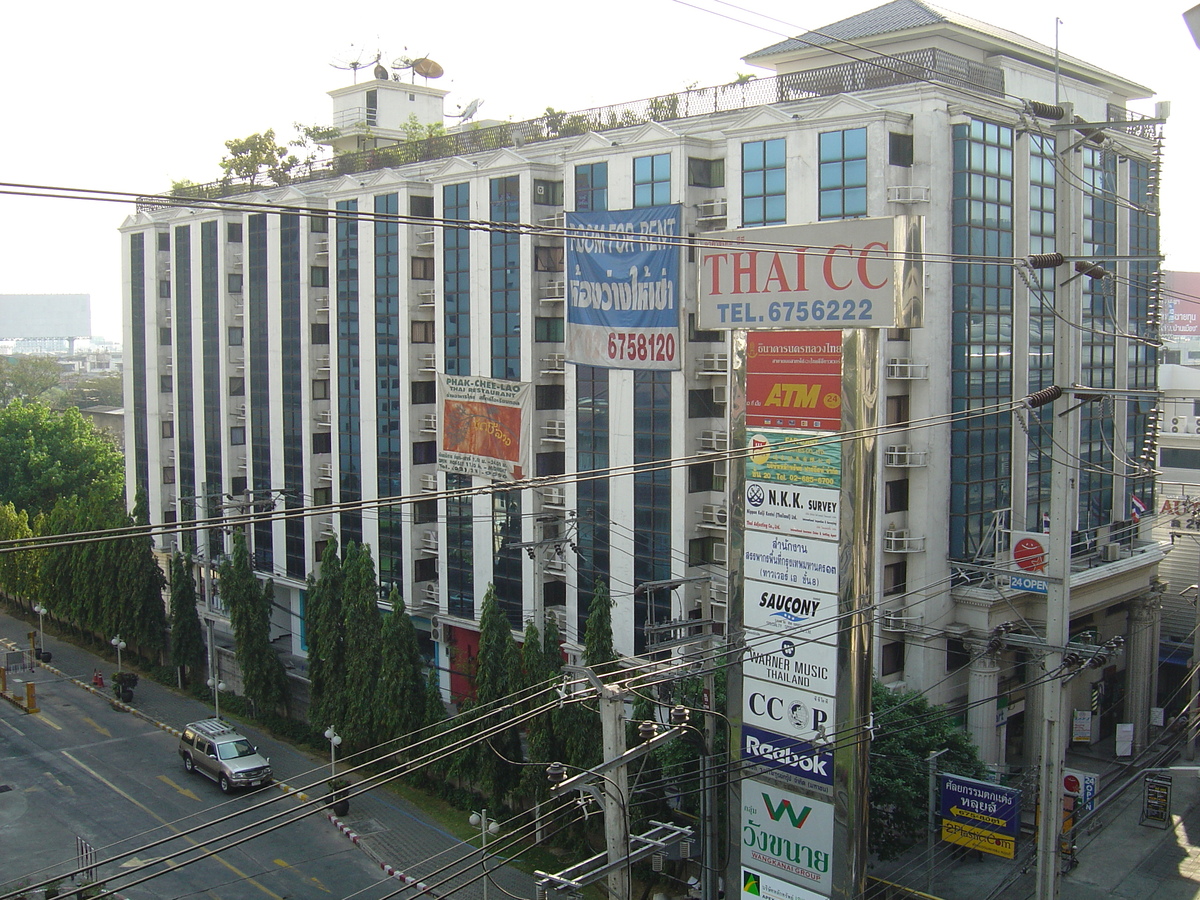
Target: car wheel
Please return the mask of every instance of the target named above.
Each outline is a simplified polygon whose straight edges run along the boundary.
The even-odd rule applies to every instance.
[[[184,765],[185,771],[189,774],[194,773],[195,769],[194,761],[190,755],[184,755]]]
[[[219,779],[219,786],[222,792],[227,794],[231,792],[232,786],[227,776],[222,774]]]

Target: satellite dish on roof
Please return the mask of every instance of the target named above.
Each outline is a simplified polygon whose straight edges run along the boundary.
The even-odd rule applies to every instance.
[[[449,118],[459,118],[463,124],[472,118],[483,104],[483,100],[479,98],[475,98],[469,102],[465,108],[459,107],[463,110],[456,116],[446,116]]]
[[[356,83],[358,70],[372,66],[378,66],[382,53],[377,51],[374,58],[369,60],[365,58],[366,51],[362,48],[355,48],[352,44],[350,50],[336,58],[330,64],[335,68],[354,72],[354,78]]]
[[[427,79],[433,79],[440,78],[444,73],[443,67],[435,61],[427,57],[423,57],[412,61],[412,67],[415,73]]]
[[[376,62],[373,73],[375,78],[379,80],[389,80],[389,73],[387,68]]]

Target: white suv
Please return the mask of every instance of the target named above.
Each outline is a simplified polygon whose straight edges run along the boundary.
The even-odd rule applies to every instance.
[[[229,793],[233,788],[262,786],[271,783],[272,771],[268,759],[261,756],[249,740],[223,721],[211,718],[188,724],[183,730],[178,749],[187,772],[200,772],[216,782],[224,793]]]

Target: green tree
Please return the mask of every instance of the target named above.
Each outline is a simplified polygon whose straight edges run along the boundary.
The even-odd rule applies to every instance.
[[[331,538],[327,543],[322,559],[319,577],[309,577],[305,611],[305,621],[309,658],[308,675],[311,683],[310,720],[320,730],[340,722],[345,680],[344,656],[345,650],[344,621],[342,612],[344,576],[336,538]]]
[[[105,606],[112,615],[118,615],[122,636],[130,643],[135,644],[143,655],[160,656],[166,647],[167,619],[163,595],[167,580],[154,552],[153,540],[148,532],[125,537],[108,548],[109,566],[117,571],[117,576],[113,581],[119,590],[116,596],[110,595]],[[139,492],[131,515],[122,523],[124,527],[134,525],[149,528],[149,512],[144,494]],[[114,507],[110,514],[114,522],[119,520],[118,509]]]
[[[389,741],[415,731],[424,725],[425,685],[424,669],[416,629],[397,588],[393,587],[390,598],[393,610],[383,621],[381,638],[382,654],[376,697],[377,727],[377,741]]]
[[[443,742],[442,738],[432,737],[443,729],[447,716],[447,711],[441,693],[437,669],[431,669],[426,680],[422,722],[423,734],[427,739],[423,753],[433,752],[434,748]],[[450,769],[448,754],[440,754],[421,772],[427,772],[430,779],[442,779]]]
[[[344,564],[343,612],[345,640],[345,693],[339,730],[347,743],[361,751],[375,744],[376,691],[382,658],[380,644],[381,620],[377,601],[378,589],[375,569],[370,549],[367,545],[350,543],[347,548]]]
[[[491,727],[501,722],[506,714],[509,695],[521,687],[520,660],[509,622],[499,605],[494,585],[489,584],[480,611],[480,636],[478,665],[475,678],[477,704],[482,713],[480,723],[482,727]],[[520,733],[516,727],[504,729],[474,748],[476,779],[484,793],[499,807],[519,783],[520,767],[511,763],[521,758]]]
[[[290,179],[290,172],[299,162],[295,156],[290,154],[287,147],[277,144],[274,129],[268,129],[264,132],[252,134],[244,138],[226,140],[225,145],[229,152],[219,163],[227,178],[242,178],[255,185],[263,173],[276,185],[286,184]]]
[[[272,712],[286,700],[286,673],[270,642],[270,612],[274,593],[273,582],[268,580],[261,588],[251,568],[244,534],[239,530],[234,533],[232,555],[220,565],[221,591],[235,636],[235,652],[242,676],[245,695],[257,713]]]
[[[589,614],[585,624],[584,645],[584,663],[599,673],[612,670],[617,657],[613,641],[611,609],[613,605],[606,582],[602,578],[597,578],[589,608]]]
[[[76,380],[64,389],[55,406],[59,408],[75,407],[84,408],[97,406],[112,407],[123,407],[123,379],[119,372],[97,374]]]
[[[194,672],[204,663],[205,649],[201,624],[197,609],[197,595],[192,556],[177,553],[172,557],[170,584],[171,662],[178,670],[181,682],[186,668]]]
[[[39,596],[38,570],[39,566],[39,552],[33,549],[18,550],[0,554],[0,591],[15,599],[29,601]],[[0,504],[0,541],[16,541],[30,538],[35,534],[25,510],[17,510],[12,503]]]
[[[531,719],[525,727],[529,759],[540,765],[522,767],[521,793],[533,801],[544,801],[549,795],[549,785],[544,772],[545,764],[562,759],[563,755],[555,726],[556,716],[544,714]],[[532,689],[553,687],[560,676],[561,662],[557,621],[554,616],[547,616],[544,623],[546,631],[543,639],[532,620],[526,627],[521,652],[526,685]],[[544,703],[547,697],[534,695],[527,707]]]
[[[947,750],[938,760],[938,770],[975,778],[984,777],[986,771],[970,738],[951,723],[945,711],[930,704],[920,693],[913,691],[893,691],[876,680],[873,684],[873,710],[875,727],[870,756],[868,850],[883,860],[894,859],[926,838],[928,823],[928,757],[932,751]]]
[[[0,406],[12,400],[36,401],[45,393],[59,384],[62,371],[56,360],[51,357],[17,354],[0,358]]]
[[[96,432],[74,407],[57,413],[43,405],[14,400],[0,410],[0,497],[32,516],[50,512],[59,499],[76,495],[80,497],[99,496],[114,500],[122,500],[124,491],[124,460],[108,438]]]

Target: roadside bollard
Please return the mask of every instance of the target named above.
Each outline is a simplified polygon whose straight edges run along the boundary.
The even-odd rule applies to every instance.
[[[30,682],[25,684],[26,703],[25,701],[26,712],[31,714],[39,712],[39,710],[36,704],[36,691],[34,683]]]

